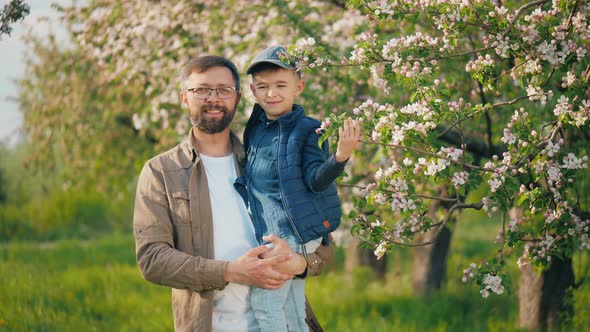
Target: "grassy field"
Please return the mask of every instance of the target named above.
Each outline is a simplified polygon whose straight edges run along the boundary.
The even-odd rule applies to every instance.
[[[90,241],[71,240],[46,243],[13,243],[0,245],[0,331],[173,331],[169,289],[151,284],[142,279],[135,264],[132,234],[115,234]],[[390,256],[390,272],[385,281],[374,280],[369,270],[359,269],[352,275],[345,275],[342,271],[343,254],[340,250],[331,271],[320,277],[308,279],[307,292],[315,311],[327,331],[517,331],[518,305],[514,291],[506,296],[492,296],[484,301],[475,288],[461,284],[459,280],[461,270],[477,255],[493,252],[493,247],[487,238],[494,235],[486,225],[476,224],[458,228],[454,236],[446,289],[427,299],[416,299],[411,294],[410,251],[406,249],[395,250]],[[587,284],[575,292],[576,308],[575,331],[589,330],[590,288]]]

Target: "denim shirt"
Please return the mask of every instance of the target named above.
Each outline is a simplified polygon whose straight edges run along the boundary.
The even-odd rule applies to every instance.
[[[278,153],[279,125],[277,121],[269,121],[263,113],[250,139],[252,143],[247,154],[246,172],[247,176],[248,198],[257,239],[261,241],[260,236],[273,233],[281,237],[293,233],[290,225],[287,213],[282,203],[281,196],[277,161]],[[293,113],[287,113],[286,118]]]

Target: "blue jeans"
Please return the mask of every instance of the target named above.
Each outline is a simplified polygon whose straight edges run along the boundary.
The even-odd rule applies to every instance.
[[[252,287],[251,300],[252,307],[260,328],[261,332],[277,332],[288,331],[307,332],[308,328],[305,322],[305,283],[304,279],[291,279],[283,284],[281,288],[274,290],[263,289],[256,287]],[[298,246],[293,236],[287,235],[283,237],[295,252]]]

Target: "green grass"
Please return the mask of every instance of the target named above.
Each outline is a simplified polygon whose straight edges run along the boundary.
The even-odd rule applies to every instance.
[[[135,264],[133,253],[133,240],[131,234],[105,237],[95,241],[62,241],[48,245],[30,244],[9,244],[0,250],[0,274],[3,280],[0,290],[0,331],[159,331],[172,330],[172,326],[169,290],[143,281]]]
[[[0,331],[173,331],[169,289],[151,284],[142,279],[135,264],[132,234],[121,233],[90,240],[65,240],[48,243],[13,243],[0,245]],[[472,260],[471,253],[487,254],[487,250],[493,251],[493,246],[482,240],[489,236],[496,236],[484,228],[477,232],[478,226],[467,232],[457,230],[453,242],[447,284],[444,290],[426,299],[413,298],[411,287],[411,255],[409,249],[398,249],[390,255],[390,272],[384,281],[374,280],[370,270],[360,268],[351,275],[345,275],[341,270],[342,250],[338,250],[338,257],[330,272],[320,277],[307,279],[307,293],[317,315],[327,331],[518,331],[518,305],[515,293],[482,299],[476,289],[460,283],[459,279],[462,268]],[[590,288],[587,284],[575,293],[576,307],[576,331],[588,330],[588,309],[590,302]],[[466,236],[474,239],[475,249]]]
[[[405,276],[398,278],[388,278],[385,282],[369,281],[358,274],[353,278],[335,274],[330,274],[325,277],[310,279],[308,283],[308,295],[316,313],[328,331],[516,331],[515,327],[516,314],[513,299],[506,297],[496,297],[483,302],[478,293],[466,288],[454,293],[444,291],[426,299],[418,299],[413,297],[408,285],[411,281]]]

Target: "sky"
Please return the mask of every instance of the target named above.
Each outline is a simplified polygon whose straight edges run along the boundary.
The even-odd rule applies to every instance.
[[[48,27],[47,23],[38,23],[36,19],[46,16],[52,24],[51,26],[57,37],[57,40],[66,40],[66,35],[65,30],[60,24],[55,10],[51,8],[51,3],[58,3],[66,5],[70,4],[72,0],[29,0],[25,2],[30,5],[30,14],[26,16],[24,20],[12,25],[13,30],[10,36],[4,35],[0,41],[0,140],[6,142],[12,145],[18,140],[19,135],[18,130],[22,124],[22,117],[15,102],[9,99],[18,96],[18,90],[14,81],[23,76],[24,70],[23,56],[25,49],[22,37],[29,27],[33,28],[34,33],[38,35],[43,36]],[[0,8],[3,8],[10,0],[0,0]]]

